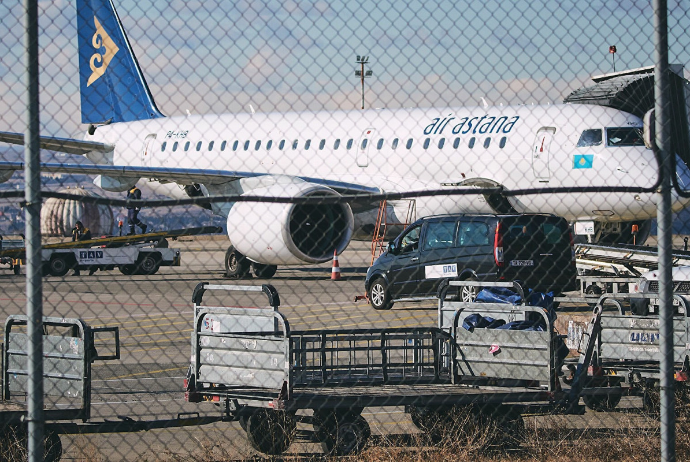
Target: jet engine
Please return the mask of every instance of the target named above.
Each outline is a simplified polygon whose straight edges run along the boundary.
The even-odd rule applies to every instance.
[[[234,203],[228,215],[227,222],[228,235],[235,249],[252,261],[268,265],[311,263],[321,263],[332,259],[334,250],[340,253],[346,248],[353,234],[354,220],[350,206],[345,203],[325,203],[317,201],[319,197],[339,197],[337,192],[324,186],[303,182],[304,183],[277,184],[249,190],[243,196],[284,197],[313,197],[315,202],[301,203],[242,202]]]

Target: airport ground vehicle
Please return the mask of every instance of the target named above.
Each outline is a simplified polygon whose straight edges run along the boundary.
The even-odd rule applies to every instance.
[[[412,224],[390,243],[386,252],[380,256],[368,270],[365,282],[365,290],[373,307],[379,310],[390,309],[396,300],[421,297],[434,297],[442,280],[509,281],[520,280],[527,287],[543,292],[553,291],[557,294],[576,288],[576,272],[572,236],[567,223],[563,218],[542,214],[502,215],[481,215],[459,214],[423,218]],[[476,286],[463,286],[458,295],[463,301],[471,301],[476,294]]]
[[[631,301],[631,308],[634,313],[640,315],[654,314],[659,312],[659,301],[658,297],[659,287],[658,270],[651,270],[640,275],[639,279],[633,287],[633,292],[647,295],[650,298],[642,298]],[[673,294],[690,294],[690,266],[680,266],[672,268]],[[680,315],[685,308],[680,304],[679,299],[674,297],[673,303]]]
[[[16,236],[16,238],[9,238],[0,236],[0,264],[4,264],[9,265],[9,269],[16,275],[20,274],[21,268],[21,259],[16,257],[2,255],[2,250],[23,248],[25,244],[22,236]]]
[[[119,269],[125,275],[141,274],[148,275],[155,274],[161,266],[180,266],[180,250],[168,248],[168,238],[175,239],[182,236],[219,233],[223,228],[212,226],[155,232],[145,234],[105,237],[82,241],[54,243],[42,246],[43,275],[63,276],[73,269],[90,271]],[[23,246],[0,251],[0,258],[11,258],[19,262],[25,258],[25,249]]]

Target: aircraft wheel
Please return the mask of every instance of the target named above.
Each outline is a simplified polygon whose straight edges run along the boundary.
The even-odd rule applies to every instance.
[[[120,272],[125,275],[131,275],[135,274],[136,270],[136,265],[130,264],[126,264],[128,265],[121,265],[119,268]]]
[[[272,278],[275,274],[277,270],[277,265],[268,265],[256,263],[252,263],[252,267],[254,274],[257,278],[263,278],[268,279]]]
[[[225,261],[226,277],[233,278],[242,278],[246,276],[250,269],[250,263],[245,256],[236,250],[234,246],[230,246],[226,252]]]
[[[387,310],[391,309],[393,305],[386,281],[381,277],[375,278],[370,287],[369,299],[372,307],[377,310]]]

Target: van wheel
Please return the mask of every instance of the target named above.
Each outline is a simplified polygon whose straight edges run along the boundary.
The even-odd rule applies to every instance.
[[[387,284],[383,278],[377,277],[371,285],[369,296],[370,302],[372,307],[377,310],[387,310],[391,309],[393,305],[390,294],[388,290]]]
[[[478,291],[478,286],[462,286],[460,290],[460,300],[463,302],[474,302],[476,298]],[[465,280],[467,282],[475,282],[478,280],[474,277],[471,277]]]

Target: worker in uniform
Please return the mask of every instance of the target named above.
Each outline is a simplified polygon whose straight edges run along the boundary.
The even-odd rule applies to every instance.
[[[141,222],[138,218],[138,214],[140,210],[140,207],[132,205],[128,205],[128,219],[129,231],[128,235],[134,234],[135,229],[135,225],[138,225],[141,229],[142,234],[146,233],[147,225]],[[141,200],[141,191],[135,186],[128,191],[127,196],[127,200]]]
[[[72,228],[72,241],[83,241],[92,239],[92,237],[90,229],[85,227],[81,221],[76,221],[74,228]],[[73,275],[78,276],[80,275],[80,271],[77,266],[74,270]]]
[[[75,226],[72,230],[72,241],[79,241],[88,240],[92,239],[92,237],[90,229],[85,227],[81,221],[76,221]]]

